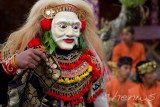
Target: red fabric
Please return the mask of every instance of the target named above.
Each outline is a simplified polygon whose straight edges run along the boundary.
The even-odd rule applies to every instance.
[[[2,66],[3,68],[6,73],[6,74],[10,75],[14,75],[16,73],[17,69],[18,68],[14,68],[14,67],[11,63],[11,59],[9,59],[3,63]]]

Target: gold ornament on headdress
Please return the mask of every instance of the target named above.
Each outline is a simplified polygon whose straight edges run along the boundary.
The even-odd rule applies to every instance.
[[[153,62],[150,62],[143,64],[142,65],[138,67],[138,71],[140,75],[141,74],[149,73],[156,69],[157,67],[157,63],[155,61],[151,61]]]
[[[77,15],[79,19],[84,21],[86,19],[87,15],[86,11],[84,10],[82,10],[71,4],[61,4],[63,5],[59,5],[55,7],[46,7],[46,8],[42,10],[42,15],[47,19],[53,19],[58,12],[73,12]]]

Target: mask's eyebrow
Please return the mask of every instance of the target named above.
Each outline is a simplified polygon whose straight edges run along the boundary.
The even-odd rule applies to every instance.
[[[65,19],[58,19],[59,20],[55,21],[55,24],[62,23],[71,23]],[[72,24],[79,24],[80,28],[81,26],[81,22],[77,19],[75,20],[74,20]]]
[[[62,23],[67,23],[69,22],[65,19],[57,19],[59,20],[55,21],[55,24]]]
[[[78,20],[74,20],[73,23],[75,24],[79,24],[80,28],[81,26],[81,22]]]

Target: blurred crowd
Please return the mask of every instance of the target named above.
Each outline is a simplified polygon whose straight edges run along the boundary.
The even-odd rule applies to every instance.
[[[134,28],[130,26],[126,26],[128,27],[124,27],[121,33],[122,42],[118,44],[113,48],[112,56],[111,60],[113,61],[108,62],[108,66],[111,72],[111,78],[106,84],[107,94],[108,100],[110,107],[160,107],[160,95],[159,91],[160,87],[160,84],[157,79],[157,72],[158,64],[154,61],[147,60],[146,56],[145,55],[145,50],[143,44],[139,43],[134,40]]]

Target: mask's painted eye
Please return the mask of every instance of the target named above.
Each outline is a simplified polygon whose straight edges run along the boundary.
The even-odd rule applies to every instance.
[[[73,25],[73,29],[79,29],[79,26],[77,25]]]
[[[65,28],[68,26],[64,24],[60,24],[60,27],[64,29]]]

